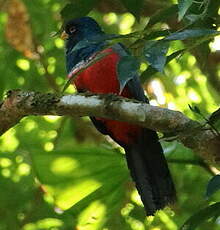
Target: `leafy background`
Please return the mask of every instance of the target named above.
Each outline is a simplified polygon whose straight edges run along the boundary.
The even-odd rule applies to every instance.
[[[71,229],[82,230],[144,230],[161,230],[194,229],[220,229],[219,220],[220,206],[218,202],[220,197],[217,191],[220,187],[219,176],[212,177],[219,172],[217,165],[210,165],[176,142],[162,142],[176,186],[178,195],[178,202],[171,207],[158,212],[154,217],[145,217],[142,205],[129,175],[122,150],[108,139],[100,135],[92,126],[88,118],[71,118],[46,116],[24,118],[21,123],[0,137],[0,230],[67,230]],[[189,109],[188,104],[193,108],[199,108],[203,116],[208,116],[218,108],[220,99],[220,68],[220,38],[216,32],[220,25],[219,0],[178,0],[153,0],[73,0],[69,1],[49,0],[0,0],[0,7],[0,59],[1,63],[0,94],[2,100],[7,90],[17,88],[46,92],[61,92],[66,82],[64,51],[64,43],[57,35],[53,36],[62,26],[63,21],[88,14],[97,20],[108,34],[122,34],[116,39],[110,39],[110,42],[123,42],[140,63],[140,75],[143,85],[149,96],[151,104],[181,111],[191,118],[203,121],[201,115]],[[66,93],[75,93],[74,86],[67,87]]]

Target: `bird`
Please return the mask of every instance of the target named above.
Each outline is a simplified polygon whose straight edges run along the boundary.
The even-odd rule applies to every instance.
[[[121,43],[110,44],[104,39],[99,39],[106,35],[98,23],[91,17],[85,16],[79,18],[75,18],[66,22],[63,27],[63,31],[61,36],[65,41],[65,45],[66,67],[69,79],[74,75],[77,77],[73,78],[73,83],[79,93],[88,92],[96,94],[113,94],[147,103],[149,102],[140,83],[138,73],[134,73],[131,79],[127,81],[123,89],[120,88],[120,83],[118,78],[117,67],[122,57],[130,55],[127,50]],[[130,173],[141,199],[147,216],[155,215],[157,211],[162,209],[168,205],[173,204],[176,200],[176,192],[174,183],[157,134],[155,131],[130,123],[97,117],[89,117],[98,131],[104,135],[108,135],[125,150],[125,157]],[[101,53],[105,55],[102,58],[89,65],[88,64]],[[82,45],[82,41],[94,41],[86,43],[88,45]]]

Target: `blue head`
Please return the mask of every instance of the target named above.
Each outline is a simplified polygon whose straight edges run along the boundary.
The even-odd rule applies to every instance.
[[[99,50],[101,46],[101,44],[99,45],[95,44],[84,48],[75,52],[72,52],[73,47],[79,42],[85,39],[89,40],[93,37],[100,35],[104,33],[101,28],[95,20],[89,17],[83,17],[71,20],[65,24],[64,31],[66,35],[66,53],[67,69],[68,73],[74,66],[75,65],[81,61],[86,59],[87,58],[95,52]]]
[[[104,33],[101,28],[95,20],[90,17],[83,17],[81,18],[73,19],[66,23],[64,30],[68,36],[66,44],[66,48],[68,49],[72,49],[78,42],[84,39],[89,39],[93,37]]]

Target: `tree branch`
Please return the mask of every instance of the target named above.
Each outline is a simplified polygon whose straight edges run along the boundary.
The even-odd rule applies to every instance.
[[[36,115],[79,116],[93,116],[106,118],[133,123],[153,130],[176,135],[176,139],[187,147],[190,148],[204,158],[215,162],[220,161],[220,137],[216,135],[209,129],[205,128],[199,123],[188,118],[180,112],[154,106],[134,100],[131,100],[114,95],[103,95],[81,94],[61,96],[61,97],[54,94],[45,94],[33,92],[24,92],[19,90],[8,91],[7,97],[1,105],[0,108],[0,135],[1,135],[20,121],[23,117],[31,115]]]

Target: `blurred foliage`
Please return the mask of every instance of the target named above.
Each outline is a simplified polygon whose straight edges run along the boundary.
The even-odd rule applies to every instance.
[[[145,218],[143,207],[131,181],[124,159],[123,150],[94,130],[88,118],[62,118],[47,116],[44,117],[30,117],[23,119],[21,123],[3,135],[0,140],[0,230],[95,230],[99,229],[106,230],[169,230],[186,229],[210,229],[215,230],[220,229],[219,220],[220,206],[218,202],[220,198],[219,190],[219,179],[213,178],[206,189],[208,182],[212,177],[213,170],[217,171],[217,166],[209,165],[189,150],[176,142],[162,143],[175,181],[179,201],[171,207],[159,212],[153,217]],[[96,19],[107,33],[124,35],[110,41],[115,42],[121,41],[130,48],[131,53],[139,59],[141,79],[148,94],[151,104],[182,111],[190,117],[204,122],[203,118],[189,109],[188,104],[193,108],[199,108],[200,113],[207,118],[213,111],[210,122],[214,124],[219,121],[220,81],[220,36],[215,32],[220,29],[220,2],[215,0],[200,0],[196,1],[182,0],[157,0],[153,1],[143,0],[130,1],[122,0],[71,0],[67,1],[51,0],[0,0],[0,44],[1,60],[0,96],[2,100],[7,90],[17,88],[46,92],[61,92],[66,80],[64,52],[64,42],[57,36],[50,36],[62,28],[62,21],[75,16],[89,15]],[[76,90],[71,85],[65,93],[72,93]],[[209,200],[204,196],[209,193]]]

